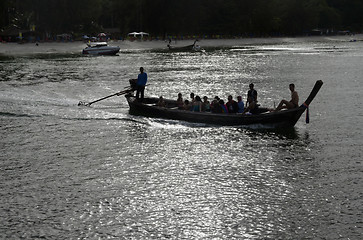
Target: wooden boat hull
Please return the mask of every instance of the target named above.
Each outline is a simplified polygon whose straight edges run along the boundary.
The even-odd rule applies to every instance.
[[[82,51],[83,54],[96,55],[115,55],[120,51],[120,47],[116,46],[108,46],[107,43],[103,42],[99,43],[95,43],[94,45],[89,45],[84,49]]]
[[[113,47],[115,48],[101,49],[85,49],[81,52],[84,54],[95,55],[115,55],[119,52],[120,48],[118,47]]]
[[[174,52],[183,51],[193,51],[194,47],[194,45],[190,45],[181,47],[177,47],[168,45],[168,49],[171,51],[176,51]]]
[[[219,114],[207,112],[195,112],[176,109],[176,101],[170,100],[166,100],[167,107],[161,107],[155,106],[159,98],[146,98],[141,102],[137,101],[135,97],[131,95],[127,95],[125,96],[128,102],[130,109],[130,114],[143,116],[160,118],[178,120],[197,123],[201,123],[217,125],[232,126],[246,126],[255,125],[268,128],[280,128],[293,127],[299,119],[319,90],[322,85],[322,81],[319,80],[310,94],[307,100],[304,104],[297,108],[293,109],[274,112],[267,112],[255,115],[229,114]]]
[[[187,51],[196,52],[201,52],[204,50],[198,45],[196,45],[197,40],[196,42],[195,40],[194,44],[189,45],[185,46],[173,46],[169,44],[167,46],[169,50],[169,51],[174,52],[182,52],[186,51],[187,53]]]

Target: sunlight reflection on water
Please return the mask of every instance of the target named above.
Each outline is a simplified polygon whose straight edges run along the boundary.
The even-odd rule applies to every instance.
[[[340,239],[339,234],[349,233],[352,239],[359,235],[357,224],[360,197],[359,184],[360,142],[360,129],[355,117],[339,111],[340,107],[326,108],[331,103],[348,95],[359,96],[360,90],[358,59],[362,54],[351,46],[333,47],[329,44],[303,43],[254,45],[214,48],[206,49],[205,53],[172,53],[161,51],[128,50],[115,57],[85,57],[72,54],[52,54],[28,57],[6,58],[0,68],[2,153],[0,185],[2,189],[0,211],[1,220],[0,238],[60,238],[195,239],[291,239],[318,238]],[[270,107],[281,98],[289,98],[288,83],[295,82],[303,102],[316,78],[323,77],[325,84],[311,107],[312,124],[307,126],[301,118],[295,129],[279,132],[269,129],[215,126],[133,116],[128,113],[128,105],[123,97],[110,98],[88,107],[77,107],[79,101],[92,101],[119,91],[128,85],[128,79],[136,77],[139,66],[144,66],[149,76],[147,95],[176,98],[178,91],[187,99],[190,92],[211,98],[217,95],[225,99],[229,94],[246,96],[249,83],[254,82],[259,94],[259,104]],[[351,114],[353,106],[360,106],[356,97],[347,107]],[[349,129],[349,125],[357,125],[358,133]],[[344,84],[340,83],[343,78],[350,79]],[[332,86],[342,87],[344,93]]]

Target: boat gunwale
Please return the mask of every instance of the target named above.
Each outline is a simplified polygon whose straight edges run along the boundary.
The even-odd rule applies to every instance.
[[[170,119],[192,122],[233,126],[242,125],[252,125],[254,124],[271,125],[276,128],[287,127],[294,127],[301,116],[308,107],[315,97],[323,84],[323,80],[318,80],[304,103],[297,108],[277,111],[268,111],[264,113],[256,114],[232,114],[222,113],[199,112],[161,107],[156,105],[147,105],[147,103],[155,104],[158,102],[158,98],[154,97],[145,98],[141,103],[130,93],[125,96],[128,102],[130,109],[130,114],[148,116],[159,118]],[[164,99],[164,101],[168,104],[172,103],[177,108],[176,100]]]
[[[167,112],[172,112],[190,114],[194,115],[207,116],[216,116],[223,117],[244,118],[253,118],[265,116],[267,117],[270,116],[285,115],[289,113],[297,112],[303,110],[303,112],[306,108],[302,105],[296,108],[292,109],[284,109],[280,111],[268,111],[263,113],[257,114],[252,114],[230,113],[216,113],[204,111],[205,112],[199,112],[193,111],[174,108],[164,107],[159,106],[155,105],[150,105],[154,103],[150,103],[136,102],[136,97],[134,96],[126,95],[127,100],[128,99],[133,98],[135,99],[130,103],[134,105],[146,107],[152,109],[156,108],[157,109]],[[170,102],[176,102],[175,100],[167,99],[165,99],[165,101]],[[146,99],[153,99],[157,100],[157,98],[152,97],[144,98]]]

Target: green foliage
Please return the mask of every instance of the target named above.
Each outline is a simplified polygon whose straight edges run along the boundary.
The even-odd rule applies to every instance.
[[[132,31],[145,31],[162,37],[166,34],[175,35],[207,34],[234,35],[251,35],[260,36],[282,34],[302,34],[316,28],[339,30],[345,28],[352,31],[361,31],[363,27],[363,1],[359,0],[228,0],[0,0],[0,30],[10,25],[15,25],[23,29],[28,29],[35,24],[38,32],[57,33],[71,32],[92,34],[100,31],[104,28],[117,28],[124,35]]]

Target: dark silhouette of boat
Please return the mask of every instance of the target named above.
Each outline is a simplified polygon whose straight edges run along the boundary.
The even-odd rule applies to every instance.
[[[176,52],[202,52],[203,50],[200,46],[196,44],[198,40],[195,40],[193,44],[184,46],[172,46],[170,41],[169,44],[167,46],[169,50],[169,51]]]
[[[156,104],[160,98],[146,98],[141,102],[136,99],[136,97],[131,94],[125,95],[129,105],[129,110],[130,114],[135,115],[185,121],[189,122],[211,124],[215,125],[236,126],[242,126],[255,125],[270,128],[289,128],[293,127],[313,100],[323,84],[322,80],[318,80],[315,84],[310,94],[304,103],[300,106],[293,109],[277,111],[276,112],[265,109],[261,109],[262,113],[253,115],[231,114],[220,114],[208,112],[197,112],[182,110],[178,109],[176,101],[174,100],[165,99],[166,107],[158,107]]]

